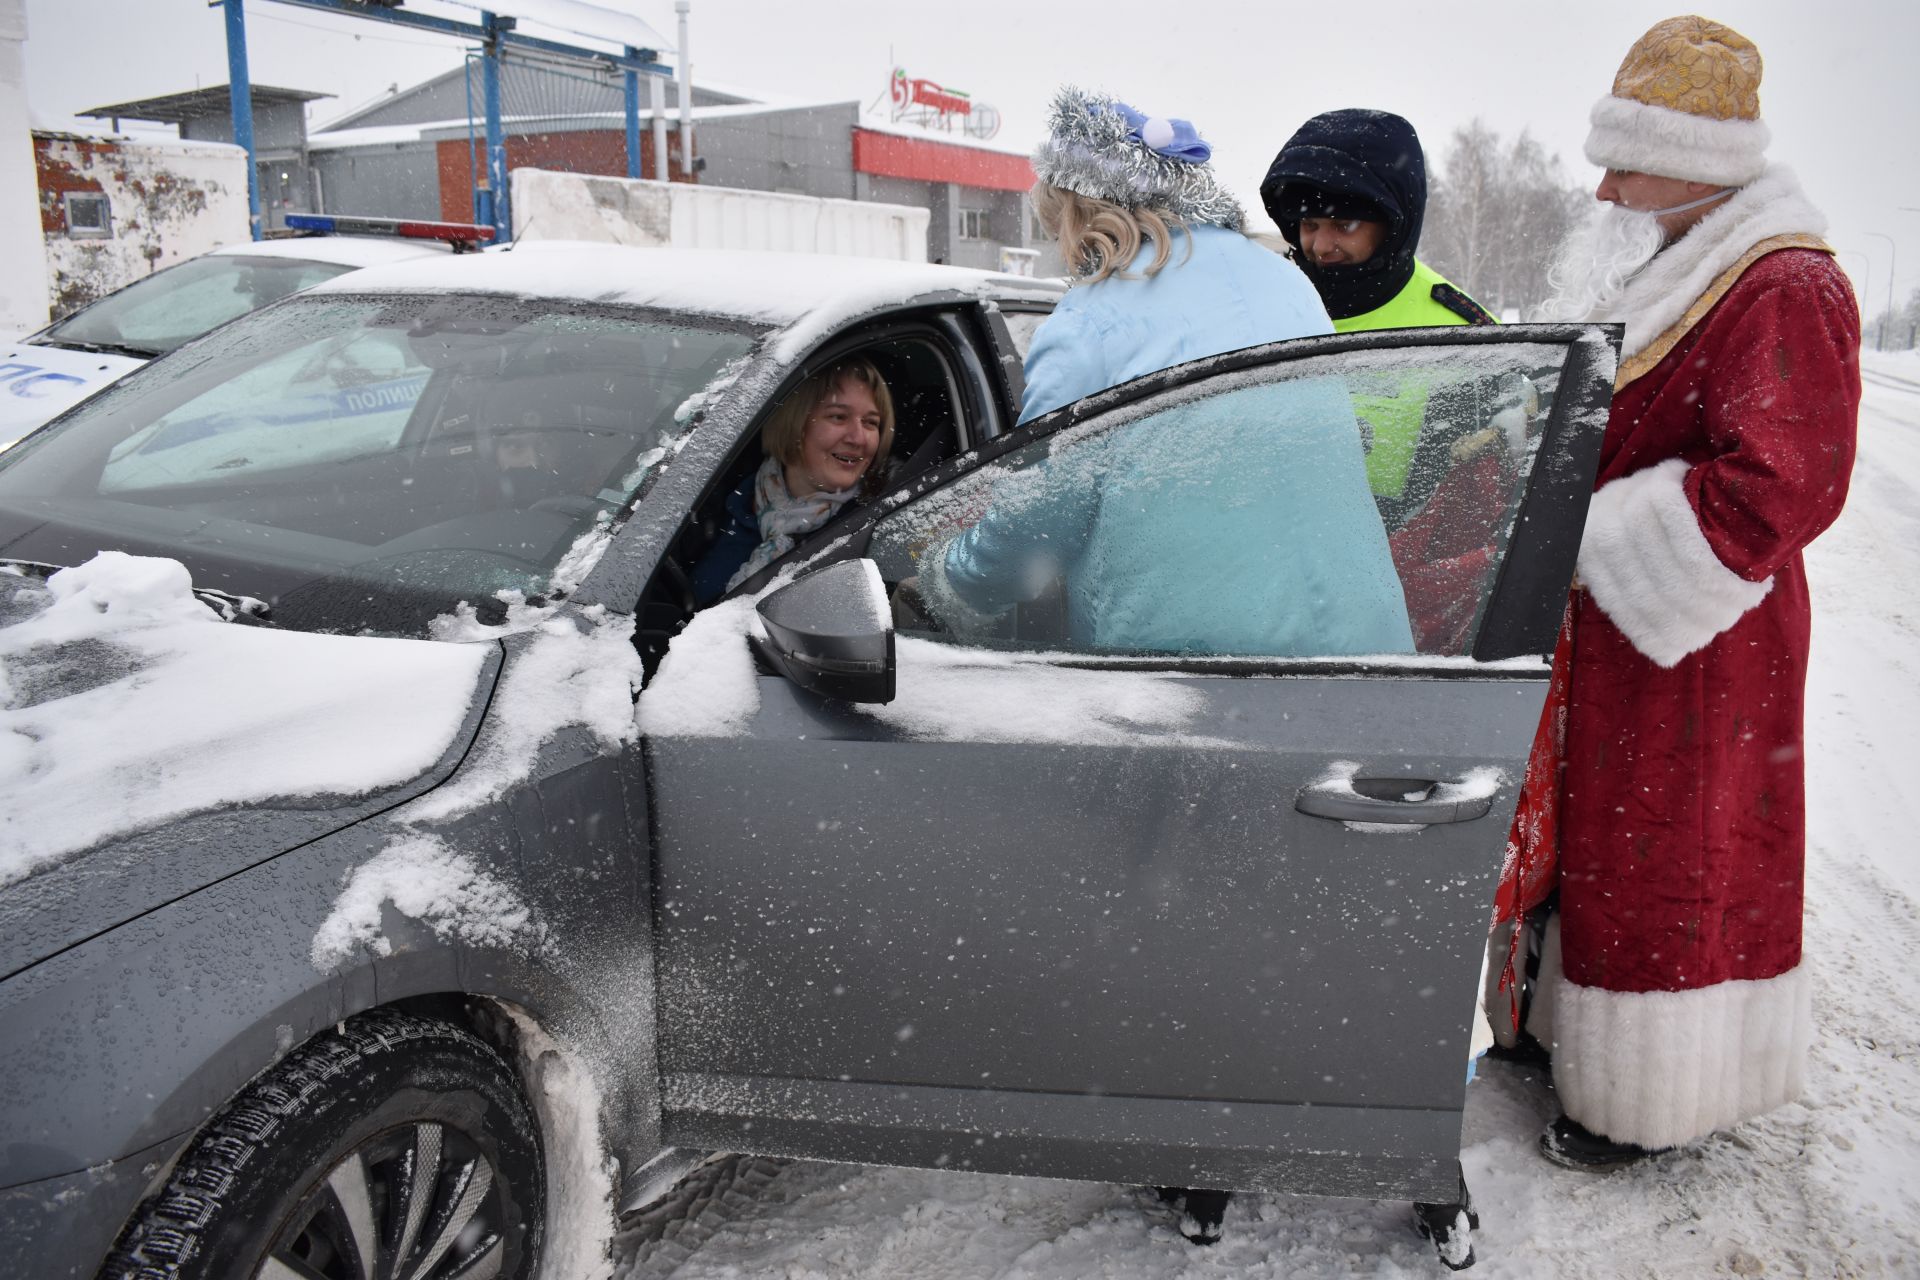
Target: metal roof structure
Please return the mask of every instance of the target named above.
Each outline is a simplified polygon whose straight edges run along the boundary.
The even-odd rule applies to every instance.
[[[89,109],[76,114],[88,118],[128,119],[174,124],[215,116],[230,116],[232,108],[230,85],[221,85]],[[256,106],[306,102],[334,96],[330,94],[260,85],[253,85],[248,96],[251,103]]]

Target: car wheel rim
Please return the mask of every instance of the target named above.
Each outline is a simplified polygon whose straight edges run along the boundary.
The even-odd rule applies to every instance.
[[[462,1131],[430,1121],[383,1132],[360,1144],[339,1161],[296,1206],[255,1275],[255,1280],[493,1280],[502,1275],[508,1254],[506,1199],[495,1163]]]

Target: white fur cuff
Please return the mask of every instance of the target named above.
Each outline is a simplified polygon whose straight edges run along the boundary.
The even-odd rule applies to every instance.
[[[1608,95],[1597,102],[1590,113],[1591,130],[1584,148],[1587,159],[1600,167],[1729,186],[1743,186],[1760,176],[1765,167],[1765,151],[1770,141],[1770,130],[1761,120],[1715,119]]]
[[[1662,667],[1671,667],[1728,629],[1767,595],[1773,579],[1752,583],[1725,567],[1708,544],[1683,487],[1689,465],[1682,459],[1671,459],[1604,485],[1591,499],[1577,571],[1587,591],[1638,651]]]
[[[1658,1148],[1682,1144],[1793,1101],[1802,1092],[1811,1033],[1810,985],[1805,964],[1772,979],[1729,981],[1705,988],[1675,992],[1614,992],[1559,980],[1552,1052],[1554,1082],[1567,1114],[1587,1128],[1614,1140]]]

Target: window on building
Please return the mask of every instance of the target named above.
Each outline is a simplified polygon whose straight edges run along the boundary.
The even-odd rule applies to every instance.
[[[989,214],[987,210],[963,208],[959,212],[959,238],[967,240],[989,240]]]
[[[1042,243],[1051,242],[1055,237],[1049,232],[1029,199],[1023,199],[1023,213],[1029,224],[1029,243]]]
[[[112,238],[110,203],[107,196],[99,192],[66,192],[63,197],[66,216],[67,234],[73,238]]]

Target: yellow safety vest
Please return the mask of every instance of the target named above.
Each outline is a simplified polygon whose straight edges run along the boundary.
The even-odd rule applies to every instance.
[[[1366,465],[1372,491],[1381,498],[1398,498],[1403,492],[1418,441],[1429,391],[1427,383],[1409,380],[1393,395],[1353,395],[1356,414],[1371,428],[1371,444]],[[1418,259],[1409,282],[1390,301],[1370,311],[1334,321],[1336,333],[1467,324],[1472,311],[1493,318],[1462,291]],[[1458,311],[1435,296],[1437,292],[1455,299]]]

